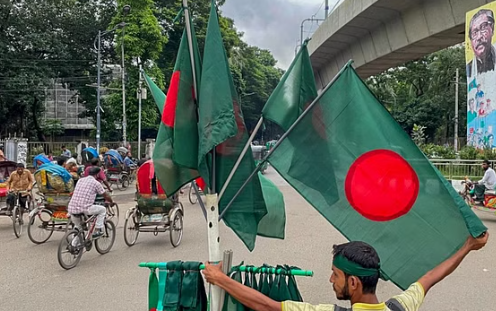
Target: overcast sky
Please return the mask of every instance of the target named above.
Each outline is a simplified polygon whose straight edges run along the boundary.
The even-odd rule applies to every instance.
[[[302,21],[317,13],[317,18],[324,18],[324,0],[227,0],[225,5],[220,8],[224,15],[234,19],[236,27],[239,31],[244,32],[244,39],[247,43],[261,48],[270,50],[278,61],[278,66],[284,69],[287,68],[293,59],[296,45],[300,37],[300,26]],[[309,22],[305,24],[306,31],[315,31],[318,25]],[[331,9],[336,1],[338,0],[330,0],[329,5]]]

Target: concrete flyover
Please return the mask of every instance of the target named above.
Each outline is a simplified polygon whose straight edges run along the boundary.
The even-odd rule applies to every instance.
[[[417,59],[423,56],[447,47],[463,42],[465,38],[465,18],[466,12],[495,0],[346,0],[336,8],[314,34],[309,44],[309,48],[318,86],[322,88],[332,79],[339,70],[349,59],[353,59],[355,68],[362,78],[366,78],[408,61]]]

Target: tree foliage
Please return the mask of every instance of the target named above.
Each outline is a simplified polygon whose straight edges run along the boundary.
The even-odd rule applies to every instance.
[[[94,46],[98,31],[109,31],[117,27],[116,31],[102,35],[102,85],[105,89],[102,99],[102,140],[121,140],[122,106],[121,79],[114,74],[120,70],[122,41],[125,47],[126,89],[126,109],[128,140],[137,139],[138,111],[137,91],[139,82],[138,57],[147,73],[166,91],[171,76],[184,26],[183,19],[173,22],[182,6],[182,0],[176,0],[15,0],[10,2],[0,1],[0,136],[22,132],[31,139],[44,140],[60,133],[61,129],[57,121],[42,119],[46,90],[53,87],[54,82],[67,84],[72,90],[77,90],[79,101],[85,103],[87,109],[80,114],[96,122],[96,95],[97,55]],[[228,56],[232,65],[232,70],[241,99],[248,126],[252,127],[260,115],[262,108],[281,76],[281,70],[277,69],[275,60],[269,51],[250,46],[243,41],[242,35],[235,27],[234,20],[224,17],[220,11],[220,24]],[[201,53],[204,45],[210,9],[210,1],[190,1],[189,5]],[[142,126],[145,137],[154,137],[159,121],[158,110],[150,97],[142,102]],[[131,6],[130,14],[123,16],[122,7],[127,4]],[[124,30],[117,25],[126,22]],[[221,6],[225,0],[216,2]]]
[[[460,76],[458,121],[459,119],[459,137],[466,137],[466,87],[465,58],[463,46],[456,46],[432,54],[422,58],[388,70],[367,80],[367,84],[392,115],[408,133],[412,133],[415,124],[425,127],[426,141],[440,143],[451,142],[450,138],[454,137],[455,107],[455,79],[456,71],[458,67]]]
[[[93,94],[94,90],[84,85],[93,82],[95,74],[95,54],[93,50],[93,42],[98,30],[107,27],[115,10],[112,0],[17,0],[15,1],[1,1],[0,6],[0,135],[16,132],[22,132],[29,137],[44,140],[43,122],[39,117],[44,108],[43,103],[46,88],[54,84],[52,79],[57,79],[84,94]]]

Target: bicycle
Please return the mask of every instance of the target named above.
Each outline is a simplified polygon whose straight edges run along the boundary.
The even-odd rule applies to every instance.
[[[14,234],[19,239],[22,234],[24,223],[23,217],[24,213],[28,213],[32,208],[32,204],[33,206],[31,191],[11,191],[16,197],[16,199],[13,210],[9,213],[9,211],[5,211],[3,214],[10,216],[12,220],[13,224]],[[28,195],[25,206],[21,206],[21,197],[26,194]]]
[[[71,216],[78,220],[73,229],[67,232],[61,240],[59,244],[57,253],[58,261],[61,267],[67,270],[74,268],[79,262],[84,251],[91,251],[94,241],[96,251],[102,255],[109,252],[115,241],[115,226],[113,222],[107,219],[107,214],[104,221],[103,235],[93,239],[93,234],[95,230],[97,215],[92,215],[88,218],[87,214],[77,214]]]
[[[195,182],[197,181],[192,181],[190,185],[189,191],[188,198],[191,204],[195,205],[198,201],[198,197],[195,191],[195,184],[198,189],[200,195],[203,195],[203,190],[199,188],[197,183]]]

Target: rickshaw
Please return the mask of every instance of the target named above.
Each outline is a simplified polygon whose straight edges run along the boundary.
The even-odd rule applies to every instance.
[[[255,145],[251,145],[251,147],[254,159],[255,159],[255,164],[258,166],[261,161],[263,160],[267,153],[267,148],[264,146]],[[266,160],[262,165],[261,169],[260,170],[261,173],[264,174],[268,167],[268,164]]]
[[[461,182],[464,186],[464,190],[459,192],[464,200],[471,208],[486,212],[493,213],[491,214],[496,215],[496,190],[486,190],[483,202],[478,203],[472,198],[475,193],[475,184],[467,177]]]
[[[34,175],[39,191],[36,207],[29,213],[28,234],[31,241],[36,244],[43,244],[51,237],[54,231],[62,232],[66,231],[69,223],[67,207],[74,189],[74,183],[72,177],[66,169],[56,164],[49,163],[40,166]]]
[[[86,165],[90,163],[90,161],[94,158],[98,158],[98,153],[96,149],[92,147],[88,147],[88,148],[83,149],[81,153],[82,164]]]
[[[17,163],[10,161],[0,161],[0,216],[6,216],[10,217],[13,223],[14,234],[18,238],[21,236],[24,223],[23,220],[23,215],[25,211],[25,207],[21,207],[19,203],[19,196],[26,194],[26,192],[19,192],[15,193],[17,198],[16,202],[12,211],[9,211],[6,201],[9,190],[7,185],[7,181],[10,176],[16,169]],[[28,200],[28,204],[31,206],[33,200]],[[32,198],[31,193],[29,193],[31,198]]]
[[[130,183],[129,176],[128,172],[124,168],[123,159],[121,155],[115,150],[111,149],[104,154],[104,164],[108,182],[111,184],[116,184],[119,190],[124,190],[128,188]]]
[[[160,232],[164,232],[169,231],[170,239],[171,244],[175,247],[179,246],[183,235],[183,220],[184,210],[177,194],[168,199],[155,175],[153,163],[150,159],[140,167],[137,172],[136,194],[137,198],[137,205],[129,209],[126,214],[124,226],[124,241],[129,246],[133,246],[136,242],[140,232],[151,232],[156,236]]]

